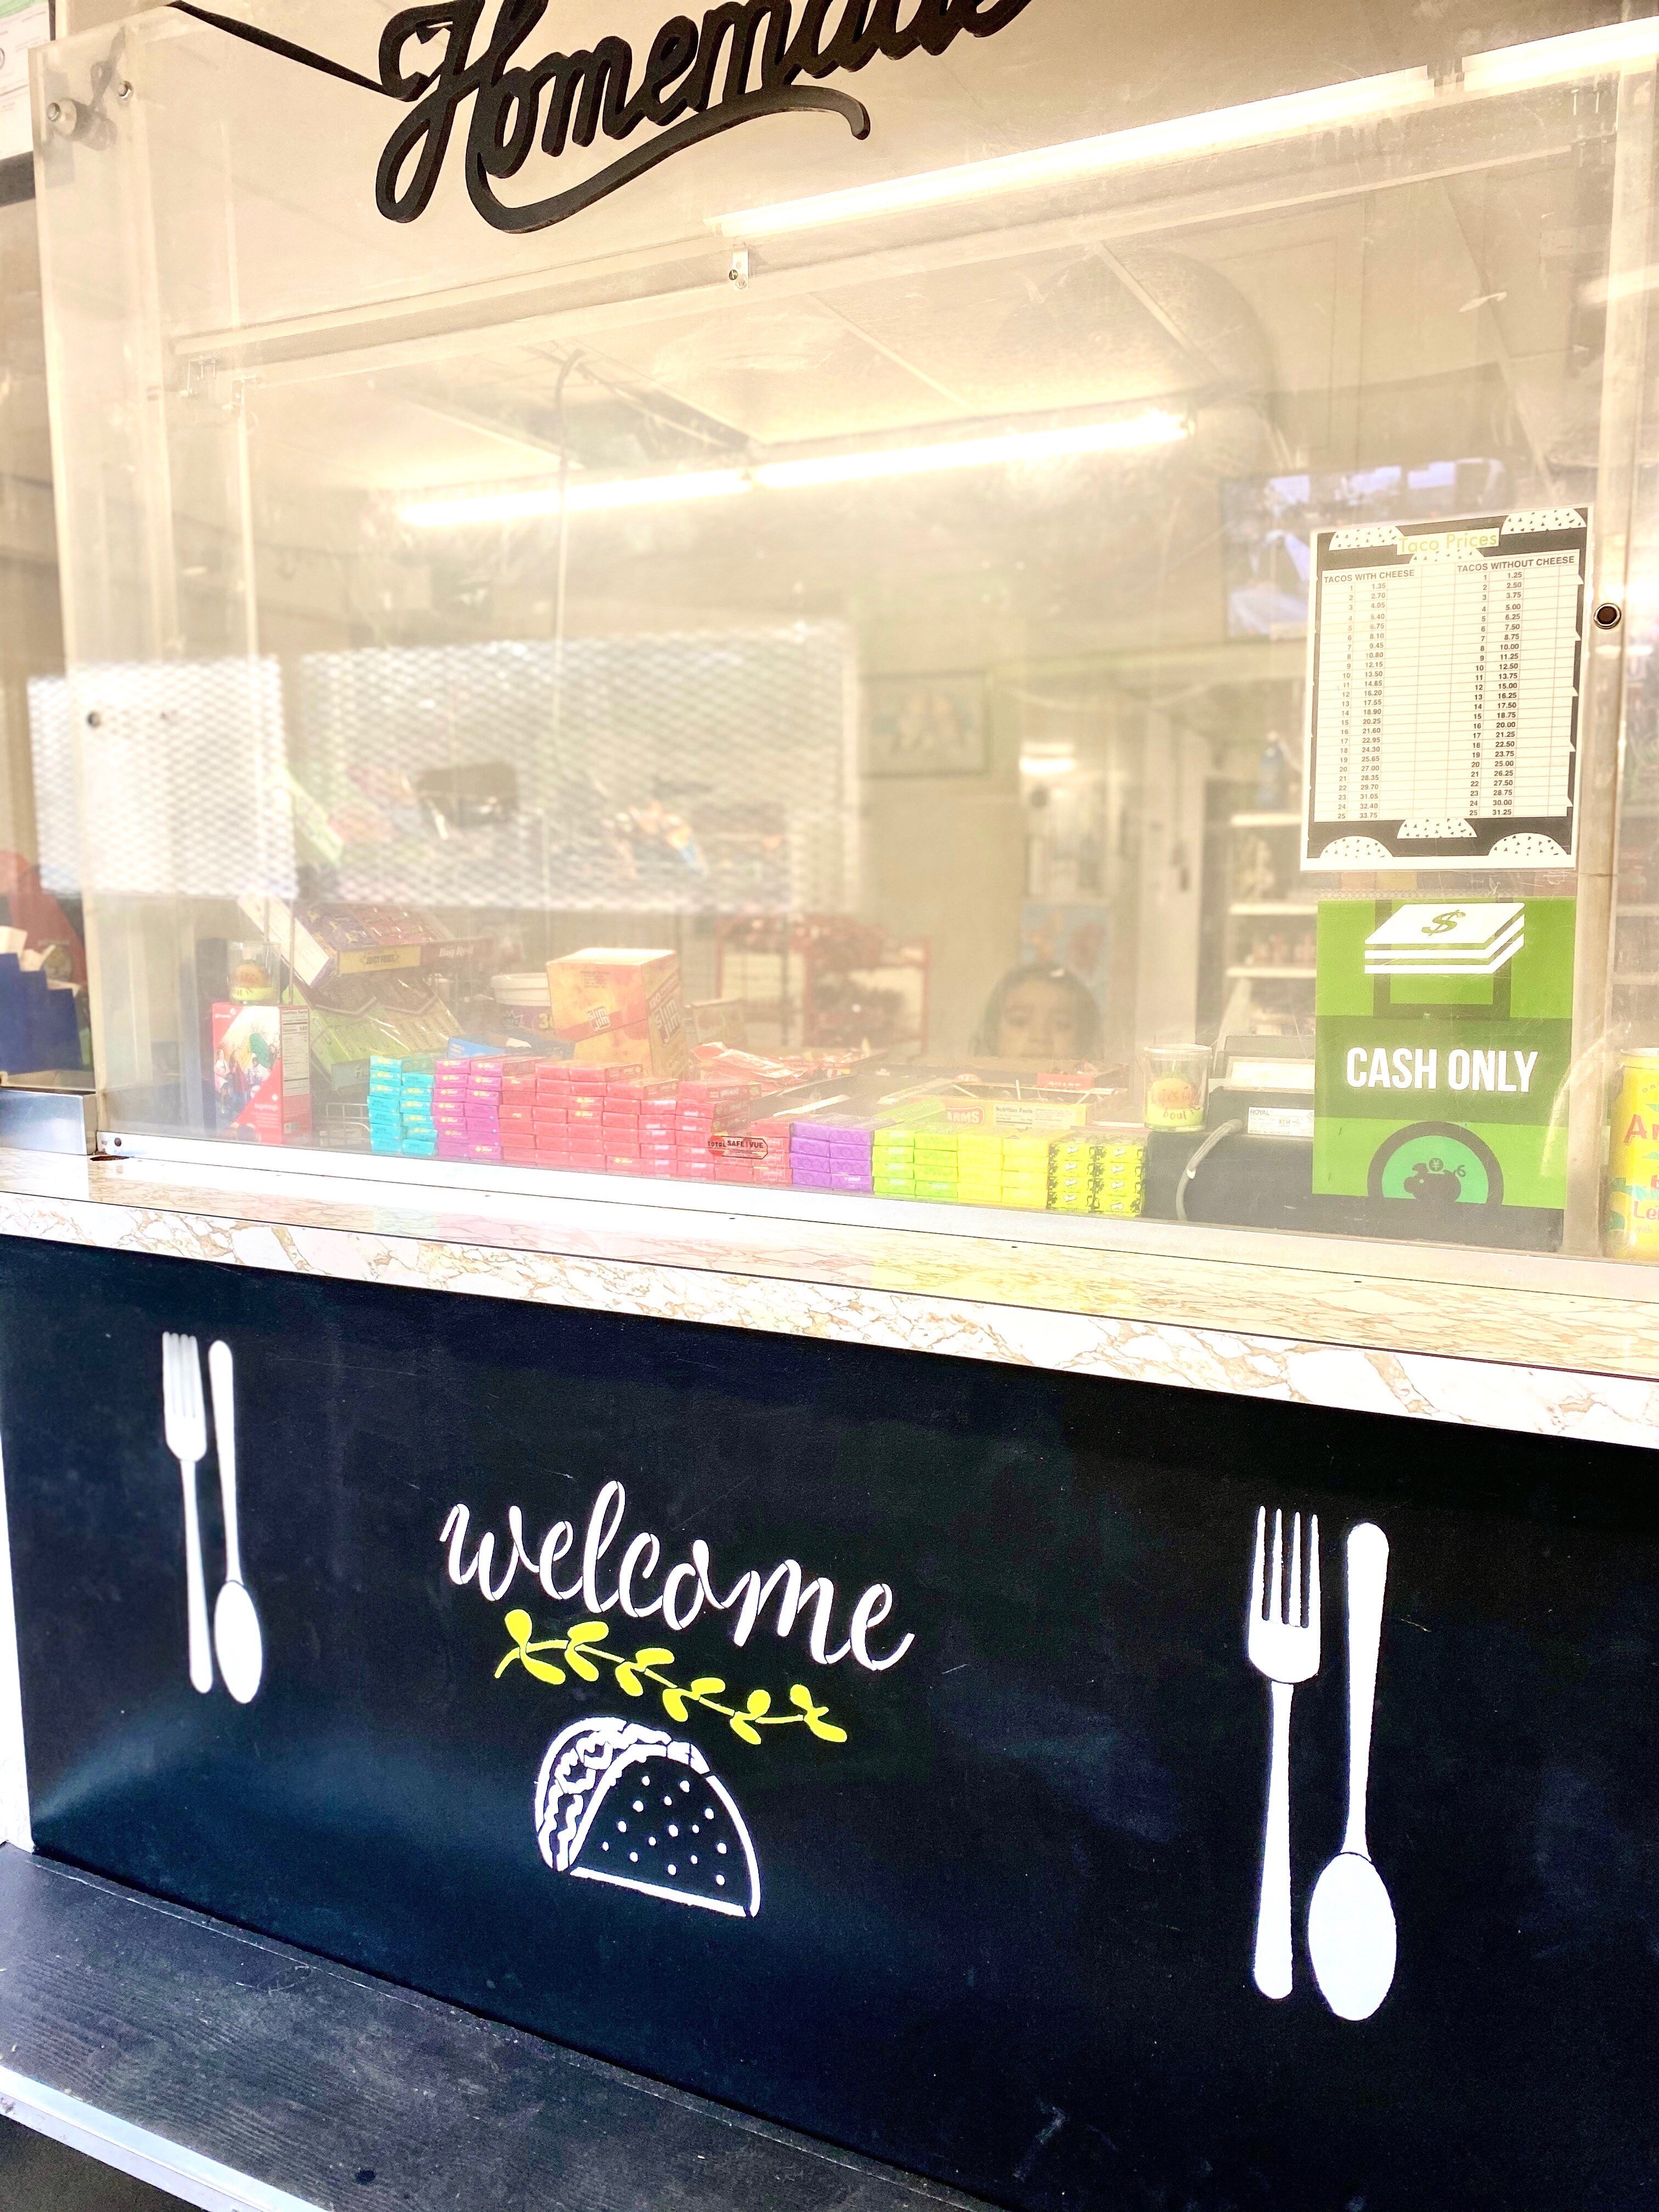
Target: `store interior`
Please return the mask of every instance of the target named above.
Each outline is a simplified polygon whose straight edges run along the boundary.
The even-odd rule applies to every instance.
[[[349,129],[297,178],[278,133],[257,123],[267,63],[240,61],[210,123],[189,101],[212,52],[200,26],[156,48],[148,175],[151,265],[112,286],[88,228],[91,188],[43,197],[65,409],[116,394],[61,494],[78,673],[64,679],[53,581],[49,431],[31,204],[0,209],[1,848],[40,866],[40,926],[12,911],[76,1010],[115,1129],[372,1154],[373,1096],[442,1060],[552,1060],[637,1085],[724,1081],[725,1135],[793,1113],[869,1123],[924,1095],[1012,1106],[1011,1131],[1157,1133],[1158,1054],[1202,1048],[1206,1080],[1243,1040],[1310,1066],[1322,901],[1571,897],[1570,870],[1313,872],[1302,865],[1310,550],[1316,532],[1594,503],[1619,425],[1606,420],[1620,122],[1616,77],[1277,133],[941,207],[773,229],[710,217],[841,187],[848,149],[777,126],[608,204],[514,264],[453,191],[419,237],[380,236],[333,197],[364,149]],[[1069,26],[870,75],[892,167],[907,173],[1281,90],[1287,28],[1251,70],[1184,19],[1133,31],[1160,64],[1139,86],[1089,3]],[[1613,1036],[1640,1047],[1659,1008],[1659,880],[1648,903],[1650,826],[1659,816],[1644,646],[1629,658]],[[684,1051],[577,1039],[547,969],[596,950],[670,961]],[[1414,18],[1374,7],[1308,13],[1310,86],[1425,59]],[[292,1091],[303,1055],[308,1103],[250,1124],[221,1066],[235,1023]],[[145,418],[110,361],[118,325],[157,351],[164,397]],[[1257,1155],[1231,1178],[1280,1194],[1212,1218],[1318,1227]],[[1188,1158],[1206,1129],[1202,1080],[1172,1130]],[[1460,15],[1445,41],[1507,43]],[[1322,1225],[1397,1233],[1352,1209]]]

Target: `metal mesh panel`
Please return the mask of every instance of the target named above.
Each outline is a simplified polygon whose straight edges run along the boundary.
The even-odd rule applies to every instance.
[[[720,633],[607,637],[313,655],[296,664],[294,684],[299,777],[341,836],[337,895],[348,900],[428,906],[673,914],[837,908],[851,899],[853,795],[848,747],[856,677],[849,635],[835,624],[799,624]],[[468,787],[497,795],[479,820],[443,793]]]
[[[56,895],[75,895],[82,889],[74,758],[74,728],[67,682],[61,678],[32,679],[27,687],[39,861],[43,888]]]
[[[236,898],[249,893],[288,897],[296,890],[293,812],[287,781],[280,670],[272,659],[227,659],[210,662],[88,665],[70,677],[69,694],[82,763],[81,861],[88,892]]]

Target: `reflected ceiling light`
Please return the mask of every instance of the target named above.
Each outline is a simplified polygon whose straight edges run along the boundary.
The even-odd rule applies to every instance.
[[[1051,755],[1023,755],[1019,763],[1020,772],[1025,778],[1036,780],[1060,779],[1073,773],[1079,765],[1074,753]]]
[[[1447,100],[1559,82],[1652,63],[1659,57],[1659,16],[1650,16],[1471,56],[1439,83],[1427,69],[1404,70],[976,162],[706,218],[708,228],[726,239],[750,240],[860,221],[1103,174],[1148,163],[1230,149],[1401,113]]]
[[[1145,448],[1176,443],[1191,434],[1187,420],[1162,410],[1148,410],[1139,415],[1097,422],[965,440],[942,441],[906,448],[873,449],[757,465],[754,480],[767,489],[806,489],[978,467]]]
[[[1659,17],[1651,15],[1465,58],[1461,68],[1463,88],[1471,94],[1503,91],[1567,81],[1653,62],[1659,55]]]
[[[401,520],[413,526],[435,527],[532,519],[557,514],[562,507],[572,514],[619,510],[726,497],[750,490],[750,478],[740,470],[679,473],[659,477],[571,482],[562,494],[557,484],[532,490],[457,497],[414,503],[400,509]]]
[[[1425,69],[1399,71],[1130,129],[1047,148],[708,218],[708,226],[725,238],[750,240],[893,214],[1095,175],[1150,162],[1227,149],[1380,116],[1431,103],[1436,96],[1435,81]]]
[[[1625,300],[1640,297],[1659,290],[1659,264],[1649,264],[1638,268],[1593,280],[1580,288],[1579,298],[1586,307],[1605,307]]]
[[[565,509],[571,514],[622,510],[729,496],[750,491],[809,489],[973,468],[1150,448],[1175,443],[1192,434],[1188,420],[1164,410],[1148,409],[1139,414],[1097,422],[969,439],[944,440],[911,447],[870,449],[758,465],[749,471],[688,472],[659,477],[571,483]],[[525,491],[460,496],[414,503],[400,508],[400,520],[415,526],[460,526],[555,516],[561,507],[561,491],[555,486]]]

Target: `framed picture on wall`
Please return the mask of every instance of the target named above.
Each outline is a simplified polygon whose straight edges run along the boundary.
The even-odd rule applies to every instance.
[[[877,676],[866,679],[866,769],[873,776],[926,776],[982,774],[989,766],[989,712],[988,681],[981,672]]]

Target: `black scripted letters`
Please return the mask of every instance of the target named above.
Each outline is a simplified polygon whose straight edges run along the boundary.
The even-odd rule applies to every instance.
[[[902,60],[919,50],[941,56],[958,36],[992,37],[1022,13],[1031,0],[720,0],[701,19],[677,14],[659,29],[638,70],[629,42],[610,35],[587,49],[522,62],[520,53],[547,14],[548,0],[500,0],[487,41],[473,54],[487,0],[428,0],[394,16],[381,38],[380,88],[410,107],[387,142],[376,179],[377,208],[391,222],[414,222],[429,206],[466,101],[472,103],[464,154],[466,189],[477,211],[496,229],[528,234],[568,219],[690,146],[762,116],[816,112],[841,115],[860,141],[872,128],[867,108],[848,93],[800,81],[861,70],[879,56]],[[555,161],[571,147],[629,139],[644,125],[658,134],[567,190],[518,207],[497,198],[496,184],[519,175],[536,151]]]

